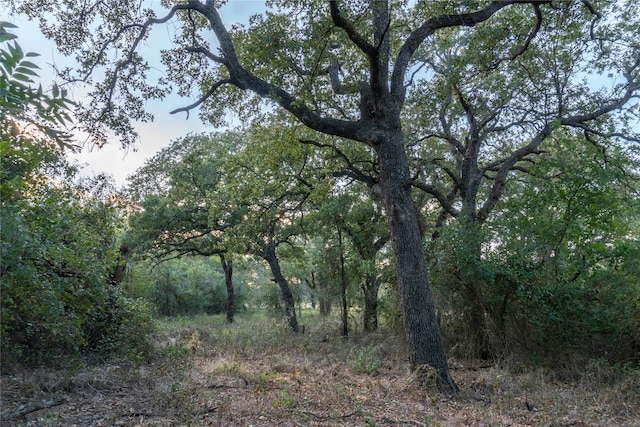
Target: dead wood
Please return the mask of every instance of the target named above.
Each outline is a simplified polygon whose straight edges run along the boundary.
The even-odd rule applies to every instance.
[[[0,417],[1,421],[15,420],[20,418],[30,413],[38,411],[44,409],[60,405],[68,401],[64,398],[58,398],[51,400],[46,400],[39,402],[32,403],[27,405],[24,405],[17,410],[12,412],[3,413]]]

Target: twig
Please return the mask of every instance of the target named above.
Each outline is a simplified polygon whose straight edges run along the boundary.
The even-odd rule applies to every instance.
[[[425,426],[425,424],[417,421],[411,420],[405,420],[403,419],[395,420],[386,416],[382,418],[383,421],[390,424],[407,425],[413,425],[423,427]]]
[[[357,410],[343,415],[323,415],[314,413],[310,411],[300,411],[300,413],[310,415],[317,419],[321,420],[332,419],[343,419],[351,417],[361,412]]]
[[[22,406],[16,411],[12,412],[4,413],[0,416],[0,420],[3,421],[14,420],[22,417],[30,413],[55,406],[60,405],[68,401],[64,398],[58,398],[51,400],[47,400],[26,405]]]
[[[199,416],[205,415],[209,413],[214,412],[218,410],[218,407],[216,406],[214,407],[212,407],[199,410],[194,414],[194,418],[197,417],[201,417]]]

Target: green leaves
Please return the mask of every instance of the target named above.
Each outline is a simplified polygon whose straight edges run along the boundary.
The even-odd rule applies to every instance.
[[[49,95],[45,92],[39,84],[37,88],[30,86],[36,83],[39,66],[28,59],[40,56],[35,53],[25,53],[16,40],[16,36],[7,31],[16,26],[6,22],[0,22],[0,66],[0,140],[2,155],[5,160],[28,163],[33,159],[35,165],[43,150],[69,149],[73,147],[73,139],[66,127],[72,123],[71,108],[74,104],[67,97],[67,92],[54,84]]]

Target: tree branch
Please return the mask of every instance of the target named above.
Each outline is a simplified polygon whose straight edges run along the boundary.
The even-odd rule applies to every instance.
[[[226,80],[221,80],[217,82],[208,90],[206,94],[202,96],[195,102],[187,106],[183,107],[170,111],[170,114],[175,114],[181,112],[187,112],[187,118],[188,120],[190,110],[198,106],[208,99],[209,97],[213,95],[218,88],[225,84],[232,84],[231,80],[225,79]]]
[[[353,174],[352,176],[359,181],[364,183],[370,188],[371,188],[378,183],[375,178],[365,173],[354,165],[354,163],[350,160],[348,156],[337,147],[333,145],[329,144],[325,144],[317,141],[305,139],[299,139],[299,142],[321,148],[327,148],[333,151],[345,164],[347,169]]]
[[[404,89],[403,80],[412,57],[416,51],[426,38],[431,36],[439,29],[459,26],[472,27],[487,20],[504,7],[518,3],[539,5],[551,3],[551,0],[532,0],[528,1],[520,0],[495,0],[486,7],[478,11],[470,13],[442,15],[428,20],[418,28],[412,32],[403,44],[394,65],[394,69],[391,79],[391,91],[395,99],[404,102]]]
[[[358,48],[368,56],[374,55],[376,51],[376,47],[367,42],[365,38],[360,35],[355,28],[347,19],[343,17],[338,7],[337,0],[330,0],[330,11],[332,19],[335,25],[343,29]]]
[[[440,205],[447,213],[453,217],[457,217],[459,213],[453,206],[452,201],[433,185],[414,180],[412,183],[412,186],[421,190],[435,197],[438,201]]]

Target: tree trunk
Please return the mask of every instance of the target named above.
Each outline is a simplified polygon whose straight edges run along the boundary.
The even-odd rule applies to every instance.
[[[410,350],[412,367],[417,368],[422,365],[428,365],[436,370],[444,387],[451,393],[455,393],[459,390],[451,377],[436,315],[434,303],[429,285],[417,212],[411,196],[411,182],[401,128],[398,124],[396,130],[390,131],[387,138],[376,146],[380,168],[379,183],[389,225],[397,272],[398,284],[402,306],[405,332]]]
[[[233,265],[231,260],[227,261],[224,256],[221,252],[219,255],[220,260],[224,273],[227,295],[226,318],[226,323],[230,324],[234,322],[235,308],[235,294],[232,279],[233,269]]]
[[[481,246],[482,240],[479,235],[479,231],[473,219],[463,219],[462,238],[465,242],[464,249],[467,252],[458,258],[464,289],[462,293],[463,313],[463,321],[467,329],[466,342],[470,357],[486,360],[492,358],[495,353],[492,343],[488,319],[488,313],[484,297],[484,289],[485,283],[480,266],[482,261],[481,256]]]
[[[346,291],[347,291],[347,282],[345,266],[344,250],[343,245],[342,236],[342,232],[339,224],[337,230],[339,246],[340,256],[340,274],[341,290],[342,312],[342,336],[346,338],[348,335],[348,307]]]
[[[319,308],[321,316],[326,317],[330,315],[332,307],[332,300],[329,289],[328,284],[328,280],[325,274],[319,274],[317,287],[318,291]]]
[[[269,265],[272,273],[274,275],[274,279],[281,289],[282,296],[285,306],[285,314],[288,323],[293,332],[298,333],[299,329],[295,309],[295,305],[293,296],[287,281],[281,272],[281,268],[275,252],[275,248],[269,246],[262,255]]]
[[[110,278],[110,283],[115,286],[119,285],[125,277],[128,259],[129,259],[130,251],[129,247],[126,245],[122,245],[119,249],[119,255],[117,259],[116,265],[112,274]]]
[[[369,332],[373,332],[377,330],[378,326],[378,319],[377,315],[379,283],[375,274],[375,272],[367,272],[365,275],[365,282],[363,287],[364,299],[364,310],[363,321],[364,331]]]
[[[489,326],[487,320],[487,313],[484,301],[483,292],[483,284],[481,280],[473,279],[469,279],[464,283],[465,289],[463,293],[464,305],[463,319],[468,328],[467,340],[467,344],[469,348],[470,355],[475,358],[486,360],[491,359],[494,352],[493,347],[491,344]]]

